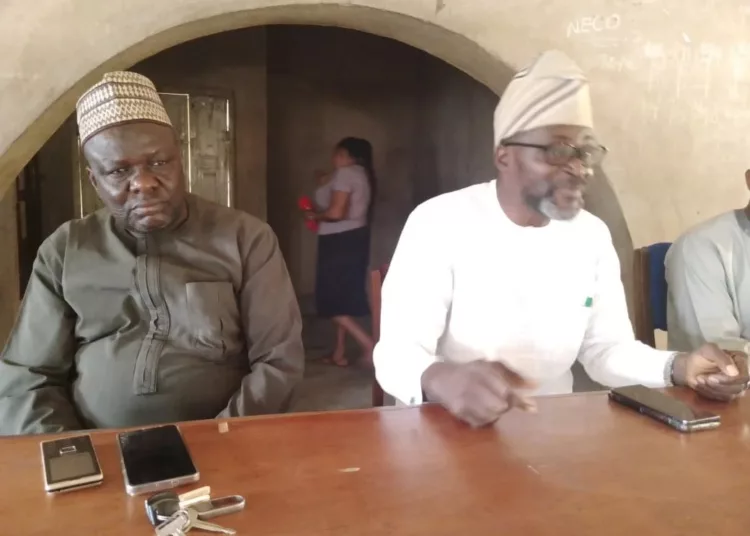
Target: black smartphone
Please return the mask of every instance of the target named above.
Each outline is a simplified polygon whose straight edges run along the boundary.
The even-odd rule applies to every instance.
[[[646,415],[682,432],[690,432],[717,428],[720,424],[720,416],[707,411],[695,409],[685,403],[656,390],[640,385],[635,385],[612,389],[609,394],[611,400]]]
[[[126,490],[129,495],[136,495],[170,489],[181,485],[198,481],[200,476],[177,425],[166,425],[157,427],[119,433],[118,440],[121,456],[121,460]]]
[[[91,439],[90,435],[81,435],[56,440],[44,441],[40,443],[45,479],[45,490],[50,493],[69,491],[96,486],[102,483],[103,475]]]

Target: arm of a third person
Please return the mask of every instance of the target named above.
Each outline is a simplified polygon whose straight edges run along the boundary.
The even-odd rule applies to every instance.
[[[668,316],[670,348],[679,351],[690,351],[707,342],[713,342],[726,349],[744,351],[747,340],[742,337],[742,328],[735,315],[732,299],[729,293],[726,273],[716,246],[700,237],[688,236],[679,240],[671,247],[665,264],[668,286]]]

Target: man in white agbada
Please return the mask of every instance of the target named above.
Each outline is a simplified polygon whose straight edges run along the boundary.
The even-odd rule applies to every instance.
[[[606,224],[583,209],[583,190],[606,151],[594,137],[588,82],[576,64],[560,51],[549,51],[513,78],[494,115],[496,180],[433,198],[416,208],[407,221],[384,283],[382,294],[381,337],[374,354],[377,378],[383,389],[403,404],[420,404],[425,399],[442,404],[451,413],[474,426],[489,424],[510,408],[534,409],[531,396],[572,392],[571,366],[578,358],[593,379],[610,387],[638,383],[650,386],[687,385],[710,397],[728,400],[745,391],[748,367],[710,344],[688,354],[658,351],[636,341],[629,321],[616,253]]]
[[[689,230],[674,243],[668,252],[665,264],[668,285],[667,320],[669,328],[668,343],[670,349],[681,350],[711,341],[728,350],[746,351],[750,344],[750,204],[743,209],[734,210],[715,217]],[[745,174],[746,183],[750,190],[750,169]]]

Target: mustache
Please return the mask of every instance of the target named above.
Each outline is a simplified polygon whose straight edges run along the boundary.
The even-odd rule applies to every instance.
[[[138,208],[142,208],[161,205],[168,205],[168,200],[164,199],[138,199],[127,203],[126,208],[128,210],[133,210]]]

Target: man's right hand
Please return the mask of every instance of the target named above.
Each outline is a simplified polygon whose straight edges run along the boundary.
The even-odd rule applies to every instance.
[[[527,411],[536,411],[536,406],[532,400],[519,394],[518,390],[531,388],[535,386],[500,363],[482,360],[464,363],[435,362],[422,375],[422,387],[428,400],[440,404],[456,417],[474,427],[486,426],[495,422],[505,413],[514,407]]]

